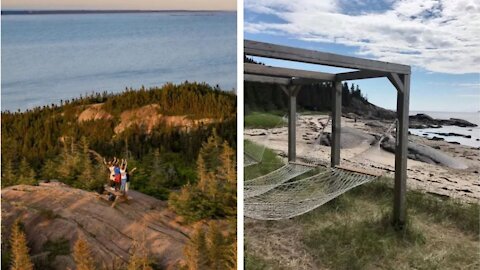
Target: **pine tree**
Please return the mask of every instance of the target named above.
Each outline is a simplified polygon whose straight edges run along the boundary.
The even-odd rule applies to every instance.
[[[83,155],[81,161],[81,172],[78,179],[82,188],[90,189],[95,181],[95,175],[99,174],[95,172],[94,167],[91,160],[88,155]]]
[[[19,165],[18,172],[18,183],[21,184],[32,185],[36,183],[35,176],[35,172],[31,167],[26,158],[23,158],[20,163]]]
[[[215,221],[209,222],[208,231],[206,236],[207,250],[209,262],[209,269],[216,270],[220,270],[227,269],[227,261],[226,246],[224,242],[224,237],[218,228]]]
[[[82,238],[79,238],[76,242],[74,246],[74,255],[73,253],[74,260],[76,264],[77,270],[92,270],[96,269],[95,263],[89,246],[87,242]]]
[[[221,153],[220,159],[222,164],[220,168],[220,177],[224,179],[229,183],[235,184],[236,186],[236,171],[235,152],[229,145],[227,141],[224,141],[223,146],[222,155]]]
[[[42,168],[41,175],[43,179],[49,180],[56,179],[58,176],[57,169],[57,165],[52,159],[48,159],[45,163]]]
[[[194,229],[194,232],[190,240],[185,247],[184,252],[185,257],[188,270],[198,270],[209,269],[208,260],[209,262],[207,251],[207,246],[206,241],[205,232],[201,224],[197,224]]]
[[[17,219],[14,224],[12,230],[10,242],[12,251],[11,264],[11,270],[33,270],[33,264],[31,261],[29,254],[29,250],[27,244],[26,236],[20,227],[20,221],[21,220]]]
[[[2,187],[14,185],[17,180],[16,177],[15,169],[14,169],[12,161],[10,159],[6,159],[3,163],[1,173],[1,185]]]

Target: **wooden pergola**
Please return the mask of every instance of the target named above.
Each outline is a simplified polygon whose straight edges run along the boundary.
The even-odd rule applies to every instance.
[[[296,97],[302,85],[323,82],[332,82],[332,132],[331,155],[331,167],[340,165],[340,154],[342,81],[387,77],[397,91],[397,108],[396,112],[398,120],[395,159],[395,177],[394,196],[393,219],[394,225],[402,227],[406,219],[406,192],[409,107],[409,100],[411,67],[406,65],[384,62],[297,48],[248,40],[244,40],[244,53],[248,56],[253,56],[335,67],[354,69],[355,71],[334,74],[330,73],[267,66],[255,64],[244,63],[244,81],[278,84],[289,97],[288,138],[288,158],[290,162],[294,162],[296,158]]]

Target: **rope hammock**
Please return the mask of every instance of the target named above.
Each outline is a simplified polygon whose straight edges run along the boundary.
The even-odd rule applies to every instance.
[[[357,172],[350,171],[342,168],[325,168],[325,170],[313,176],[272,186],[273,185],[257,185],[256,188],[260,190],[269,190],[260,195],[247,198],[244,203],[244,215],[251,218],[263,220],[277,220],[290,218],[304,214],[322,205],[336,197],[355,187],[371,181],[377,178],[378,176]]]
[[[327,167],[319,160],[311,159],[305,164],[291,162],[267,174],[250,180],[246,180],[244,186],[244,215],[251,218],[263,220],[277,220],[290,218],[304,214],[322,205],[353,188],[381,177],[381,175],[356,169],[338,166],[334,168]],[[380,138],[377,143],[372,144],[371,148],[379,145],[383,139],[391,130],[396,123],[396,120]],[[314,144],[317,144],[326,127],[330,121],[330,116]],[[322,171],[312,176],[305,177],[306,174],[315,169]]]
[[[244,167],[248,167],[262,162],[266,146],[267,145],[271,135],[272,135],[272,132],[267,130],[266,132],[267,134],[262,142],[263,143],[258,144],[247,140],[244,141]],[[285,121],[285,114],[281,119],[280,121],[275,124],[275,127],[277,127]]]
[[[279,185],[288,181],[296,177],[314,169],[312,166],[293,163],[289,163],[267,174],[250,180],[246,180],[244,184],[244,198],[248,198],[260,195],[269,191],[275,188]]]

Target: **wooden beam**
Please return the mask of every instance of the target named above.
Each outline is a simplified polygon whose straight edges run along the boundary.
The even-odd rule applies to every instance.
[[[281,86],[284,92],[288,93],[289,99],[289,105],[288,128],[288,162],[296,162],[296,109],[297,103],[296,98],[298,93],[300,89],[300,86],[296,86],[290,85],[292,86]]]
[[[403,75],[403,91],[397,91],[397,116],[398,122],[395,157],[395,177],[394,196],[393,219],[393,223],[396,228],[402,229],[406,221],[406,183],[407,177],[408,143],[409,112],[410,78],[410,75]]]
[[[287,85],[291,84],[292,80],[289,78],[284,78],[267,76],[255,75],[249,74],[245,74],[244,76],[244,80],[247,81],[263,83],[276,84],[283,85]]]
[[[404,86],[404,82],[403,84],[402,80],[398,74],[394,73],[391,73],[387,76],[389,80],[394,86],[397,90],[399,92],[403,92]]]
[[[323,81],[333,81],[335,78],[335,74],[312,71],[301,70],[285,68],[275,67],[266,66],[257,64],[245,63],[244,66],[244,74],[264,75],[278,77],[284,77],[289,78],[293,77],[309,79]]]
[[[410,74],[411,70],[410,66],[391,63],[373,60],[365,59],[322,52],[285,46],[248,40],[244,40],[244,53],[247,55],[286,60],[323,65],[353,69],[377,71],[384,72],[390,72],[404,74]]]
[[[341,117],[342,95],[342,81],[335,81],[333,86],[332,93],[332,123],[331,146],[331,167],[334,167],[340,164],[340,147],[341,125]]]
[[[357,71],[341,73],[336,74],[335,79],[339,81],[357,80],[362,79],[378,78],[382,77],[386,77],[389,73],[383,72],[379,72],[364,70],[360,70],[362,71]]]

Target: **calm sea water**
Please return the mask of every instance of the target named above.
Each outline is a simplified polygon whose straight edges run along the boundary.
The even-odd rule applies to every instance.
[[[30,15],[15,15],[1,16],[2,54],[1,68],[2,82],[2,110],[10,110],[25,109],[52,103],[97,91],[121,92],[127,87],[159,86],[167,82],[179,83],[186,80],[204,82],[230,90],[236,87],[236,12],[206,12],[204,13],[146,13],[124,14]]]
[[[480,127],[466,128],[459,127],[455,126],[444,126],[441,128],[415,129],[410,129],[410,133],[420,136],[431,138],[435,136],[443,138],[449,142],[458,142],[461,144],[473,147],[480,147]],[[447,119],[454,118],[463,119],[480,126],[480,112],[440,112],[418,111],[413,111],[409,113],[412,115],[419,113],[424,113],[434,118],[439,119]],[[433,133],[454,133],[466,135],[470,135],[472,138],[467,138],[456,136],[443,136]]]

